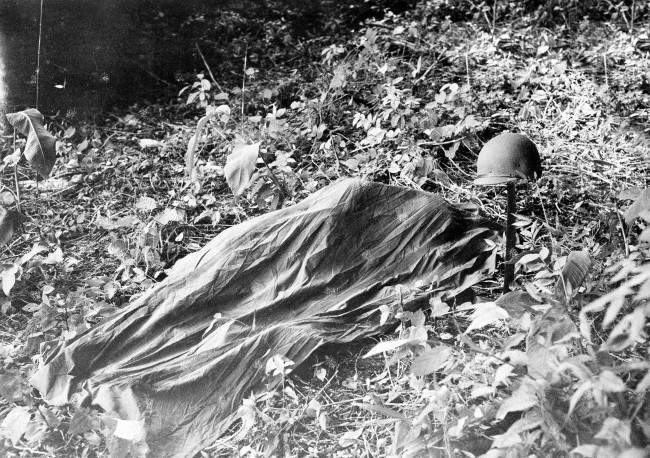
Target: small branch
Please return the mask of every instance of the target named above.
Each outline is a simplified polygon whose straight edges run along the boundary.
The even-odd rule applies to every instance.
[[[16,162],[14,166],[14,180],[16,192],[15,194],[17,201],[17,207],[19,212],[21,212],[21,206],[19,186],[17,172],[18,163]],[[16,130],[14,126],[13,133],[13,153],[15,157],[16,151]]]
[[[461,139],[465,137],[462,137],[458,139],[454,139],[440,142],[429,142],[425,141],[417,143],[417,146],[442,146],[452,144],[457,142],[458,141],[463,140]]]
[[[538,184],[536,183],[535,182],[536,190],[536,194],[539,199],[541,205],[544,218],[545,221],[548,226],[552,226],[551,225],[548,219],[543,199],[541,195],[540,189]]]
[[[15,164],[14,167],[14,180],[16,192],[15,195],[16,199],[16,203],[18,211],[22,213],[21,207],[21,203],[19,187],[17,172],[17,164]]]
[[[466,75],[467,83],[470,94],[472,93],[472,89],[470,76],[469,63],[468,58],[468,54],[466,51],[465,55],[465,59]]]
[[[168,81],[162,78],[153,72],[147,69],[144,69],[144,72],[150,76],[157,81],[162,83],[170,87],[175,87],[175,85],[174,85]]]
[[[40,3],[39,30],[38,40],[37,55],[36,80],[36,93],[35,108],[38,109],[39,103],[39,97],[40,75],[41,50],[42,32],[43,14],[44,4],[44,0],[41,0]]]
[[[219,84],[216,80],[210,67],[206,59],[199,46],[198,42],[195,42],[195,46],[197,50],[212,81],[220,92],[224,92]]]
[[[283,199],[290,197],[288,193],[275,174],[267,162],[263,154],[258,155],[261,157],[264,163],[264,164],[269,172],[270,177],[275,184],[278,188],[283,197]]]
[[[487,24],[491,34],[494,35],[492,25],[488,17],[486,12],[484,11],[482,11],[484,18]]]
[[[245,81],[247,65],[247,44],[245,49],[244,64],[243,68],[242,85],[242,100],[241,107],[242,123],[244,122],[244,118],[245,96]]]
[[[625,254],[626,258],[630,256],[630,252],[626,234],[626,229],[625,225],[622,220],[620,212],[617,205],[615,203],[615,212],[617,216],[619,223],[624,244]]]

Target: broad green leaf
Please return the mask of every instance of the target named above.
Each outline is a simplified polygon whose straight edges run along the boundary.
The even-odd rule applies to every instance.
[[[143,439],[137,440],[124,439],[119,435],[137,439],[141,429],[133,424],[138,421],[116,419],[112,418],[107,415],[102,415],[101,420],[104,426],[103,431],[106,441],[107,448],[111,457],[123,457],[130,456],[136,458],[143,458],[149,455],[149,448]],[[144,431],[142,430],[142,435],[144,438]]]
[[[451,437],[456,439],[461,437],[464,431],[464,428],[466,424],[467,420],[467,416],[462,416],[455,425],[451,427],[447,430],[447,434]]]
[[[569,407],[567,414],[567,418],[571,416],[577,404],[585,393],[593,388],[593,383],[589,380],[587,380],[579,385],[579,386],[570,398]]]
[[[607,349],[611,351],[621,351],[633,344],[643,342],[644,340],[643,330],[646,322],[645,313],[642,306],[638,306],[632,313],[628,314],[621,319],[611,331],[606,344]]]
[[[571,450],[571,455],[577,454],[588,458],[596,457],[598,455],[600,447],[598,445],[590,444],[583,444],[578,446]]]
[[[237,143],[231,153],[227,158],[224,168],[224,174],[228,184],[235,196],[241,195],[248,185],[251,177],[255,169],[259,151],[259,143],[249,144]]]
[[[618,458],[647,458],[647,449],[638,447],[630,447],[618,453]]]
[[[16,199],[14,194],[7,190],[5,190],[0,192],[0,205],[6,206],[10,206],[15,204],[16,203]]]
[[[415,327],[422,326],[424,326],[426,320],[426,316],[424,314],[421,310],[417,310],[412,314],[411,319],[411,325]]]
[[[210,116],[215,118],[219,120],[220,122],[225,123],[230,119],[231,111],[230,106],[223,104],[216,107],[211,105],[206,108],[206,116]]]
[[[195,154],[198,144],[200,138],[208,122],[211,118],[211,116],[207,115],[199,119],[195,132],[191,139],[189,140],[185,157],[186,175],[192,179],[194,178],[194,172]]]
[[[8,371],[0,374],[0,394],[6,401],[10,403],[23,401],[25,394],[29,393],[30,389],[26,384],[23,378],[18,371]]]
[[[502,359],[506,359],[511,364],[515,366],[525,366],[529,364],[528,356],[520,350],[507,350],[502,355]]]
[[[320,411],[322,407],[321,403],[317,400],[315,399],[311,399],[308,404],[307,408],[305,410],[305,414],[306,416],[315,418],[318,414]]]
[[[49,427],[56,427],[61,424],[61,420],[58,418],[53,410],[44,405],[40,405],[38,409],[43,418]]]
[[[541,261],[539,253],[529,253],[531,254],[526,254],[522,256],[517,260],[516,264],[523,266],[529,264]]]
[[[491,301],[487,303],[478,304],[475,310],[470,317],[472,321],[465,331],[466,334],[472,330],[481,328],[507,318],[509,317],[508,312]]]
[[[16,406],[7,414],[0,426],[0,435],[9,439],[14,445],[17,444],[27,429],[31,416],[28,407]]]
[[[362,357],[366,358],[380,354],[390,352],[409,344],[414,343],[414,339],[397,339],[393,340],[389,340],[380,342],[376,345],[367,353]]]
[[[322,431],[327,431],[328,419],[328,415],[324,412],[320,412],[320,413],[317,418],[318,424]]]
[[[503,434],[498,434],[493,436],[494,440],[492,444],[493,449],[507,449],[513,447],[522,442],[522,437],[517,433],[513,433],[508,431]]]
[[[138,200],[135,205],[136,208],[144,212],[149,212],[154,210],[157,208],[157,204],[156,200],[148,196],[142,195]]]
[[[545,345],[536,341],[534,334],[532,337],[527,339],[526,352],[528,363],[528,374],[536,380],[545,379],[558,367],[557,358],[555,354]]]
[[[600,430],[593,438],[606,441],[611,444],[616,444],[630,446],[630,440],[631,432],[630,421],[623,420],[613,417],[609,417],[604,420]]]
[[[2,290],[5,296],[10,296],[10,290],[14,287],[16,280],[16,276],[20,274],[21,268],[17,265],[13,264],[8,268],[4,269],[0,274],[0,277],[2,285]]]
[[[330,82],[330,89],[338,89],[344,87],[346,83],[347,73],[347,66],[340,64],[334,70],[334,74],[332,79]]]
[[[356,443],[360,438],[363,433],[363,427],[356,430],[351,430],[346,432],[340,437],[339,442],[339,447],[346,448]]]
[[[441,301],[439,297],[431,298],[429,302],[431,306],[431,318],[435,318],[443,316],[450,311],[450,307],[445,303]]]
[[[14,210],[8,210],[0,205],[0,246],[7,244],[11,239],[14,233],[18,229],[24,218],[20,213]]]
[[[198,216],[194,218],[193,222],[196,224],[205,223],[211,223],[213,227],[218,225],[221,219],[221,214],[217,210],[207,209],[203,211]]]
[[[622,379],[612,372],[608,370],[605,370],[599,374],[597,381],[595,384],[596,387],[606,392],[622,392],[626,390],[626,386]]]
[[[627,210],[624,216],[626,224],[630,226],[639,215],[645,211],[650,209],[650,188],[647,188],[641,192],[634,202]]]
[[[40,242],[36,242],[33,246],[30,251],[23,255],[20,259],[17,264],[21,266],[27,263],[36,256],[41,253],[48,250],[47,246],[40,244]]]
[[[619,200],[635,200],[640,196],[643,191],[641,188],[635,187],[630,187],[632,188],[624,189],[615,197]]]
[[[509,378],[512,374],[514,367],[509,364],[505,363],[500,365],[495,372],[493,383],[493,387],[497,387],[501,384],[508,385],[509,383]]]
[[[407,418],[402,414],[390,408],[381,405],[365,403],[355,403],[354,406],[364,409],[370,412],[376,413],[383,416],[387,418],[394,418],[400,420],[407,420]]]
[[[139,221],[137,217],[133,216],[117,217],[111,218],[105,217],[98,215],[96,219],[95,224],[99,227],[106,230],[113,230],[125,227],[132,227],[136,225]]]
[[[59,264],[63,262],[63,253],[61,248],[57,247],[54,251],[49,253],[43,260],[43,264],[52,265]]]
[[[524,291],[511,291],[499,297],[495,302],[496,305],[506,311],[510,317],[519,318],[526,312],[534,313],[532,306],[539,305],[539,302],[534,299],[531,295]]]
[[[117,239],[112,241],[109,245],[107,249],[109,255],[118,259],[122,260],[128,257],[128,245],[122,240]]]
[[[555,286],[555,291],[556,297],[563,299],[568,299],[573,296],[575,292],[583,283],[591,267],[592,263],[591,257],[585,249],[581,251],[572,251],[567,257],[567,259]]]
[[[559,374],[569,371],[576,377],[582,381],[589,381],[593,378],[593,374],[589,367],[582,362],[575,358],[571,358],[563,361],[558,364],[556,369],[556,373]]]
[[[20,112],[10,113],[6,115],[8,121],[18,132],[27,137],[27,142],[24,153],[27,160],[36,170],[42,178],[48,178],[50,174],[56,159],[56,138],[47,131],[43,125],[44,120],[43,116],[38,110],[30,108]]]
[[[145,436],[144,421],[126,420],[117,419],[116,427],[114,432],[114,436],[123,439],[133,442],[138,442],[143,440]]]
[[[156,221],[163,226],[167,225],[171,222],[177,222],[181,223],[186,221],[186,212],[184,209],[176,207],[168,207],[156,217]]]
[[[619,297],[612,301],[611,301],[609,305],[606,310],[605,315],[603,319],[602,325],[602,329],[607,328],[615,319],[618,315],[623,306],[627,302],[624,297]]]
[[[492,386],[483,384],[478,384],[473,386],[471,391],[470,398],[473,399],[494,395],[495,390]]]
[[[542,414],[536,409],[532,409],[526,413],[523,417],[513,423],[508,430],[508,433],[516,433],[518,434],[542,426],[544,421]]]
[[[497,420],[502,420],[509,412],[522,411],[528,410],[539,402],[535,388],[529,381],[524,380],[517,390],[508,398],[503,401],[496,415]]]
[[[648,370],[642,379],[637,385],[635,389],[636,393],[642,393],[650,388],[650,370]]]
[[[451,355],[451,348],[444,345],[442,345],[430,349],[422,353],[415,358],[412,364],[411,369],[412,373],[418,376],[424,376],[438,371],[447,361]]]
[[[274,376],[284,376],[291,372],[291,366],[294,366],[294,362],[282,355],[276,354],[267,360],[266,365],[265,372]]]

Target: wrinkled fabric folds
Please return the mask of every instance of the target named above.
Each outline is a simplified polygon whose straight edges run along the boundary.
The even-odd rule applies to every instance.
[[[414,309],[427,306],[432,293],[453,297],[485,277],[493,266],[495,244],[486,241],[498,237],[498,228],[446,202],[441,197],[420,191],[351,179],[329,185],[296,205],[252,219],[222,232],[202,249],[183,258],[171,269],[167,278],[96,327],[63,344],[45,356],[43,364],[31,382],[50,403],[64,404],[82,386],[88,390],[95,404],[124,416],[144,418],[147,429],[146,441],[153,456],[190,456],[214,442],[230,425],[241,402],[265,381],[265,361],[278,353],[299,364],[322,345],[349,342],[384,332],[396,323],[380,323],[382,306]]]

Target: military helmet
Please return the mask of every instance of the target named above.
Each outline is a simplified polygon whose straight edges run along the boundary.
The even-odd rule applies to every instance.
[[[497,185],[519,180],[535,180],[539,178],[542,172],[541,161],[536,145],[524,135],[512,133],[503,133],[488,141],[480,151],[477,162],[477,177],[473,183],[480,185]]]

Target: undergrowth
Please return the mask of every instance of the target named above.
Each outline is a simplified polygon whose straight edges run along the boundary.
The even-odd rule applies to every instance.
[[[340,177],[353,176],[434,192],[496,220],[504,221],[505,192],[473,185],[474,163],[484,141],[504,130],[523,132],[536,143],[542,153],[544,172],[538,183],[520,186],[515,292],[499,298],[500,277],[478,284],[475,299],[446,303],[434,297],[426,311],[391,310],[402,322],[392,337],[342,353],[322,351],[293,375],[291,362],[275,356],[267,366],[269,373],[284,376],[280,387],[245,400],[229,436],[217,439],[206,456],[629,456],[646,456],[650,425],[647,394],[650,383],[647,325],[650,278],[647,187],[650,110],[649,7],[642,2],[478,2],[425,1],[404,12],[370,19],[347,36],[282,37],[287,18],[277,17],[266,24],[274,39],[246,33],[247,45],[230,47],[241,68],[209,61],[179,89],[179,97],[166,104],[136,105],[95,125],[52,116],[47,127],[58,137],[55,177],[37,183],[26,166],[5,160],[3,186],[16,197],[26,219],[23,232],[9,241],[2,253],[2,315],[0,323],[2,450],[5,455],[83,456],[145,454],[145,441],[116,435],[117,420],[86,406],[47,407],[26,382],[38,363],[40,348],[84,331],[160,279],[178,257],[196,250],[223,229],[259,214],[290,205]],[[264,45],[275,65],[261,65],[247,53]],[[7,157],[14,151],[14,136],[3,136],[1,146]]]

